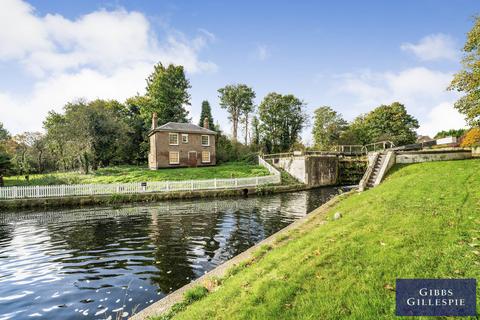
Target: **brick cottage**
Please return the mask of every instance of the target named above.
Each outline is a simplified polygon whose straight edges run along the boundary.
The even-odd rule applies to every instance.
[[[153,113],[152,122],[152,129],[149,133],[150,149],[148,160],[149,168],[155,170],[160,168],[177,167],[183,167],[210,166],[216,164],[216,152],[215,143],[217,133],[209,129],[208,119],[206,118],[204,122],[204,128],[190,123],[185,123],[169,122],[161,126],[157,126],[157,115]]]

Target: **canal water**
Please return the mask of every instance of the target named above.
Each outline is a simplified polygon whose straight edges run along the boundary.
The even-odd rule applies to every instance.
[[[194,200],[164,202],[153,205],[127,205],[117,208],[95,208],[42,212],[0,213],[0,319],[111,319],[126,318],[207,272],[310,212],[339,191],[335,188],[323,188],[309,191],[243,198]]]

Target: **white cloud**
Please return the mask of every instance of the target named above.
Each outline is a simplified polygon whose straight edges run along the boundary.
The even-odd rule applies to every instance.
[[[17,96],[0,87],[0,109],[4,125],[14,132],[40,129],[42,121],[49,109],[60,111],[64,104],[77,98],[95,99],[100,98],[122,100],[144,90],[146,77],[152,72],[154,64],[158,62],[183,65],[188,73],[215,71],[217,67],[213,62],[201,60],[199,56],[201,50],[215,40],[215,36],[206,30],[201,29],[196,37],[190,38],[175,30],[163,28],[161,40],[156,33],[149,21],[142,13],[118,9],[111,11],[103,10],[95,11],[72,20],[57,14],[38,15],[32,6],[20,0],[2,0],[2,9],[0,13],[0,63],[11,63],[29,72],[33,80],[32,88],[27,96]]]
[[[457,110],[453,108],[453,103],[444,102],[439,104],[431,109],[427,116],[427,120],[423,122],[418,130],[418,134],[429,135],[433,138],[435,134],[442,130],[457,129],[463,128],[467,127],[464,118]]]
[[[459,52],[456,47],[454,39],[448,35],[443,34],[439,33],[440,34],[435,34],[429,35],[423,38],[416,44],[410,43],[405,43],[401,45],[401,49],[405,51],[410,52],[417,56],[420,59],[424,61],[445,60],[457,61],[459,56]]]
[[[349,108],[345,110],[340,110],[343,114],[350,118],[369,111],[381,104],[389,104],[395,101],[399,101],[405,105],[409,113],[415,116],[420,122],[419,133],[423,134],[434,135],[437,131],[454,128],[460,128],[466,125],[462,117],[453,107],[453,103],[458,97],[457,93],[445,91],[451,79],[451,73],[438,71],[422,67],[408,69],[398,72],[382,72],[376,73],[368,71],[338,75],[334,77],[334,88],[329,92],[335,96],[343,95],[347,97]]]
[[[12,58],[23,58],[29,52],[36,50],[47,50],[51,49],[51,44],[47,39],[46,31],[41,20],[35,16],[33,7],[24,2],[16,0],[2,0],[0,15],[0,61]]]

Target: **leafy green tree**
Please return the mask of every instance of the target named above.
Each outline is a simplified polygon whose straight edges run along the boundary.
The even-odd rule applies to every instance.
[[[51,111],[44,124],[46,131],[46,143],[48,147],[57,158],[62,158],[63,168],[80,167],[84,172],[88,173],[90,169],[96,170],[100,166],[106,166],[125,162],[128,152],[126,148],[130,145],[132,130],[125,119],[125,106],[115,101],[96,100],[91,102],[79,101],[67,104],[64,108],[64,116]]]
[[[463,67],[454,77],[448,89],[464,93],[464,95],[454,105],[457,110],[464,115],[471,126],[480,126],[480,16],[476,16],[473,28],[468,32],[466,42],[463,49],[464,55],[461,62]]]
[[[396,146],[415,143],[417,134],[415,130],[419,128],[418,120],[408,114],[403,104],[395,102],[390,105],[382,105],[376,108],[367,114],[361,115],[354,120],[340,137],[340,144],[361,144],[363,145],[375,142],[386,140],[392,141]]]
[[[418,120],[409,114],[408,114],[404,105],[398,102],[395,102],[390,105],[381,105],[369,113],[365,117],[365,127],[370,138],[370,142],[374,142],[384,140],[389,140],[398,145],[403,145],[413,143],[415,143],[417,134],[415,130],[419,128]]]
[[[292,95],[283,95],[273,92],[267,95],[260,104],[258,111],[261,122],[261,126],[265,141],[267,142],[267,152],[280,152],[287,151],[299,140],[299,136],[307,121],[307,116],[304,110],[305,106],[304,102]]]
[[[373,142],[365,122],[365,113],[355,118],[347,127],[341,134],[339,140],[339,144],[348,145],[364,145]]]
[[[259,146],[261,141],[261,131],[260,124],[259,120],[257,116],[254,116],[252,120],[252,138],[251,142],[253,146]]]
[[[206,100],[205,99],[202,103],[201,107],[201,111],[199,123],[199,126],[203,127],[204,123],[204,119],[207,118],[208,120],[209,126],[212,128],[214,128],[214,121],[211,112],[211,107],[208,101]]]
[[[338,144],[338,142],[342,133],[347,127],[347,123],[342,117],[342,116],[330,107],[326,106],[317,108],[314,112],[314,116],[313,135],[315,148],[323,150],[328,150],[334,145]]]
[[[256,95],[252,88],[244,84],[238,84],[236,85],[228,85],[218,90],[220,101],[220,106],[228,111],[230,119],[232,123],[232,138],[235,143],[237,141],[238,133],[238,124],[242,117],[245,119],[245,123],[246,131],[248,131],[248,116],[254,109],[254,104],[253,100]]]
[[[77,156],[73,151],[72,145],[69,142],[71,135],[70,129],[64,115],[51,111],[50,111],[43,123],[43,126],[46,131],[46,146],[52,154],[55,160],[56,167],[66,171],[67,170],[73,168],[73,163]]]
[[[89,103],[82,102],[73,104],[66,104],[65,109],[66,120],[71,130],[70,134],[74,134],[78,137],[70,137],[72,143],[76,145],[80,156],[79,160],[82,164],[83,169],[88,173],[90,166],[94,171],[100,166],[107,166],[111,164],[120,162],[119,152],[128,138],[130,130],[118,116],[115,109],[115,101],[96,100]]]
[[[150,119],[153,112],[157,113],[159,125],[169,122],[188,122],[188,112],[183,105],[190,105],[190,95],[188,91],[191,87],[188,79],[186,78],[183,66],[176,66],[172,64],[166,67],[159,63],[154,66],[154,71],[147,79],[146,95],[145,104],[142,108],[141,112],[145,119]]]
[[[124,147],[124,153],[123,158],[125,163],[136,164],[141,164],[146,162],[149,149],[148,134],[151,128],[151,122],[144,119],[141,114],[142,106],[146,105],[146,100],[145,96],[136,96],[126,100],[125,105],[123,105],[120,111],[120,117],[130,130],[129,138]]]
[[[450,136],[459,138],[466,134],[466,132],[469,130],[465,129],[451,129],[449,130],[444,130],[437,133],[434,138],[437,139],[448,137],[450,137]]]
[[[10,169],[11,167],[11,159],[9,155],[3,150],[0,149],[0,187],[3,187],[4,185],[4,177]]]

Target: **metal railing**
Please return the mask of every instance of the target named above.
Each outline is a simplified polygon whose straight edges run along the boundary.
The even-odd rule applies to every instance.
[[[395,144],[393,142],[385,140],[386,141],[381,141],[369,144],[363,146],[363,150],[366,155],[368,152],[381,151],[387,150],[393,148],[395,148]]]

